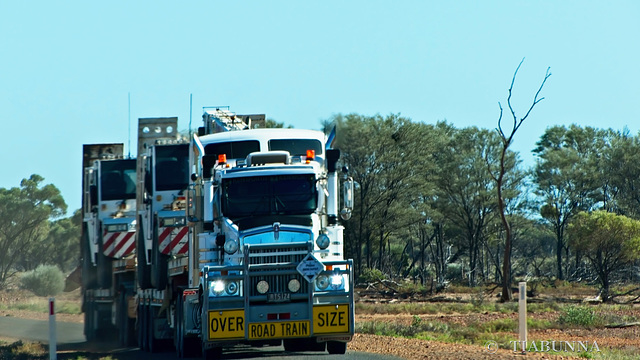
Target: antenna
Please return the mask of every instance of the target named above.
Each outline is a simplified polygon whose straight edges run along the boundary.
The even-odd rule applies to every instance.
[[[189,138],[193,137],[192,136],[192,92],[190,95],[190,112],[189,129]]]
[[[131,108],[130,91],[128,94],[128,149],[129,153],[128,154],[128,158],[131,158],[131,143],[130,145],[131,139]]]

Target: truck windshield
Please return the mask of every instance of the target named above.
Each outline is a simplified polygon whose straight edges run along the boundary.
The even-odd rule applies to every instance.
[[[156,164],[155,183],[157,191],[176,190],[184,190],[188,185],[189,164],[188,155],[188,144],[158,146],[155,148]]]
[[[127,159],[125,160],[102,161],[100,165],[101,169],[100,186],[101,200],[117,200],[134,199],[136,196],[136,190],[135,186],[136,180],[136,159]]]
[[[280,150],[284,150],[289,152],[291,156],[305,156],[307,150],[315,150],[316,155],[322,155],[322,145],[320,141],[315,139],[273,139],[269,141],[269,150],[274,151]]]
[[[236,141],[216,143],[209,144],[205,146],[205,153],[209,155],[215,155],[226,154],[227,159],[242,159],[247,157],[251,153],[260,151],[260,145],[259,141],[253,140],[248,140],[246,141]]]
[[[223,181],[222,192],[222,211],[224,216],[234,219],[250,216],[287,215],[308,215],[314,212],[317,206],[317,192],[314,181],[314,176],[310,174],[303,175],[286,175],[251,177],[227,179]]]

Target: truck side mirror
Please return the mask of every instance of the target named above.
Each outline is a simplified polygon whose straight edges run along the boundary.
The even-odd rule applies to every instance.
[[[95,185],[90,185],[89,191],[90,193],[90,202],[92,206],[96,206],[98,205],[98,201],[97,186]]]
[[[208,179],[212,177],[212,170],[214,166],[215,166],[218,159],[218,155],[204,155],[202,158],[202,165],[203,179]]]
[[[198,219],[194,216],[195,212],[195,190],[192,184],[187,188],[186,193],[186,218],[187,220],[190,224],[198,221]]]
[[[354,205],[354,183],[353,178],[349,177],[342,183],[343,195],[343,208],[340,212],[340,215],[343,220],[348,220],[351,218],[352,212]]]

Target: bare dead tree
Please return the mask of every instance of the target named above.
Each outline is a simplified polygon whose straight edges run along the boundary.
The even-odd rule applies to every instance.
[[[503,116],[503,108],[500,102],[498,102],[500,113],[497,123],[498,123],[497,131],[502,141],[502,145],[499,169],[497,175],[492,171],[491,164],[488,158],[486,159],[490,174],[497,185],[498,199],[498,207],[501,219],[505,232],[505,243],[503,259],[503,268],[501,301],[506,302],[512,300],[511,283],[511,266],[512,234],[511,227],[506,216],[505,202],[503,198],[503,189],[504,177],[506,172],[505,163],[507,152],[514,139],[515,134],[522,124],[528,117],[533,109],[544,97],[539,98],[539,95],[547,80],[551,76],[550,67],[547,68],[544,79],[535,95],[531,105],[523,117],[522,116],[519,120],[511,103],[512,94],[517,74],[525,58],[523,58],[516,69],[514,73],[508,93],[507,104],[513,120],[513,124],[510,134],[507,136],[503,130],[502,124]]]

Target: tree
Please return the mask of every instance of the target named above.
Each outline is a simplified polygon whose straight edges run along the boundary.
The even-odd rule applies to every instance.
[[[367,116],[350,114],[333,116],[332,122],[338,125],[336,146],[342,150],[342,162],[349,167],[351,175],[357,184],[356,191],[357,201],[352,220],[345,224],[349,250],[356,259],[356,273],[359,274],[361,266],[391,271],[391,264],[385,264],[392,255],[392,243],[397,239],[402,240],[401,249],[407,236],[400,236],[413,223],[425,220],[421,214],[420,203],[415,201],[423,193],[424,175],[433,164],[430,160],[433,136],[428,125],[413,123],[408,119],[394,114],[383,117],[379,115]]]
[[[502,142],[502,150],[500,155],[499,168],[497,172],[496,171],[487,157],[487,164],[490,172],[496,183],[499,214],[505,231],[505,242],[502,277],[502,290],[501,301],[507,301],[511,300],[511,260],[512,238],[511,227],[507,219],[505,201],[503,194],[504,181],[507,170],[507,152],[509,147],[512,143],[516,132],[529,115],[535,106],[545,98],[538,98],[538,97],[547,80],[551,75],[548,68],[544,78],[538,90],[535,95],[532,103],[528,110],[522,118],[518,119],[511,102],[512,92],[517,73],[524,60],[524,58],[517,67],[512,80],[507,101],[508,106],[513,122],[510,134],[506,135],[502,128],[503,108],[499,102],[500,113],[497,130]]]
[[[494,187],[484,161],[484,154],[494,148],[497,143],[497,137],[487,130],[470,127],[460,130],[451,128],[449,141],[441,152],[437,154],[438,166],[435,179],[437,196],[434,205],[445,218],[450,225],[458,230],[457,250],[466,254],[468,258],[468,278],[470,286],[475,286],[481,269],[480,256],[485,228],[492,220],[495,215],[496,203],[493,195]]]
[[[28,179],[23,179],[20,184],[20,188],[15,187],[10,189],[0,188],[0,288],[5,286],[6,282],[16,271],[14,265],[20,254],[28,250],[37,240],[46,235],[50,219],[54,219],[64,214],[67,207],[58,189],[52,184],[40,186],[44,178],[35,174]]]
[[[591,213],[583,212],[577,214],[574,220],[569,226],[569,240],[571,245],[583,253],[589,261],[596,273],[601,290],[601,297],[603,301],[611,300],[610,289],[614,274],[640,259],[640,221],[634,220],[624,216],[604,211],[595,211]]]
[[[609,144],[602,153],[603,161],[602,172],[609,187],[609,205],[604,209],[636,219],[640,219],[640,163],[638,160],[640,157],[640,137],[629,135],[628,131],[611,133]]]
[[[538,142],[534,153],[540,158],[534,169],[534,181],[537,187],[536,193],[543,199],[543,204],[540,209],[540,216],[553,227],[556,238],[556,270],[558,279],[564,279],[562,255],[563,250],[569,251],[566,245],[565,232],[567,227],[571,220],[578,212],[591,210],[603,200],[601,188],[604,181],[602,177],[602,169],[598,166],[599,158],[604,151],[602,146],[604,142],[599,140],[603,138],[604,133],[590,127],[583,128],[573,124],[569,128],[562,126],[555,126],[547,129]]]

